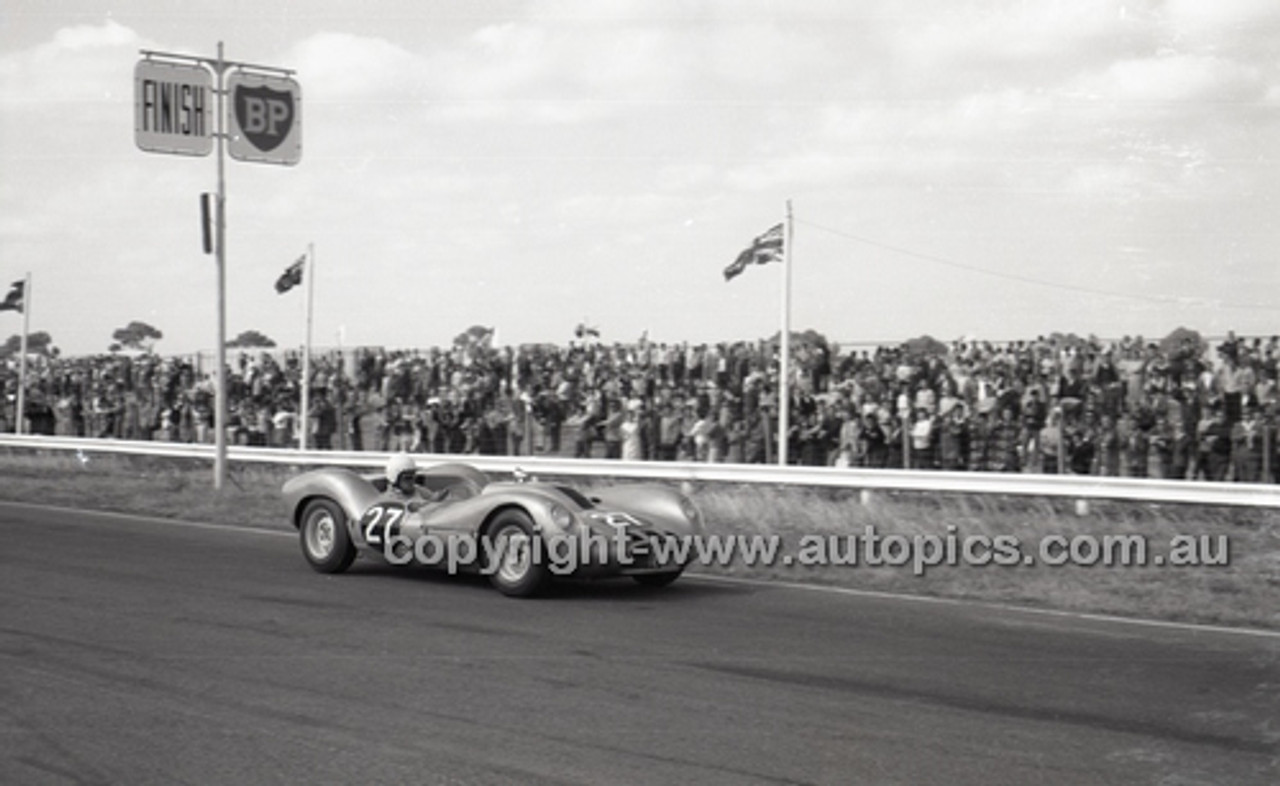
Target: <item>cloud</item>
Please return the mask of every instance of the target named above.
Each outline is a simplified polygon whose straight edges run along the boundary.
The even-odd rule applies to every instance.
[[[495,14],[471,8],[438,25],[415,11],[392,21],[297,13],[289,32],[272,33],[263,60],[297,68],[305,109],[304,163],[294,168],[230,165],[233,308],[277,338],[296,327],[271,287],[274,275],[309,242],[315,242],[330,283],[317,294],[373,341],[423,342],[440,328],[444,340],[490,311],[513,338],[545,332],[551,314],[593,296],[602,313],[626,313],[659,282],[673,303],[669,336],[756,328],[749,318],[712,327],[691,317],[721,304],[689,282],[715,279],[740,224],[790,196],[814,215],[848,217],[871,236],[959,259],[1016,264],[1010,249],[1033,247],[1046,270],[1080,258],[1081,277],[1134,245],[1189,270],[1226,237],[1263,260],[1268,245],[1264,207],[1278,200],[1271,169],[1280,96],[1274,42],[1280,39],[1266,4],[1142,0],[1012,3],[733,0],[533,0]],[[76,307],[111,291],[123,311],[158,309],[153,320],[177,341],[191,321],[189,345],[208,345],[206,320],[190,320],[185,297],[144,298],[133,291],[208,292],[210,267],[200,253],[195,195],[212,187],[213,162],[139,153],[131,140],[132,69],[139,52],[153,33],[194,38],[213,16],[66,27],[26,50],[0,55],[0,247],[63,288],[59,326],[89,323]],[[821,251],[814,237],[813,274],[840,276],[841,245]],[[638,271],[620,293],[587,291],[604,271]],[[414,320],[389,319],[390,313],[418,313],[422,291],[443,310]],[[1216,217],[1193,241],[1175,232],[1194,217]],[[885,315],[891,332],[917,316]],[[547,308],[520,310],[531,298]],[[717,262],[692,272],[697,258]]]
[[[73,103],[108,100],[131,101],[132,80],[127,76],[120,78],[124,62],[131,69],[139,48],[147,48],[147,42],[133,30],[109,20],[100,25],[78,26],[60,29],[51,40],[36,47],[0,57],[0,101],[7,112],[47,109],[66,103],[65,112],[77,111]],[[3,127],[8,130],[10,124],[7,120]]]
[[[1103,71],[1083,76],[1069,88],[1094,98],[1131,103],[1191,103],[1207,104],[1254,100],[1264,95],[1266,87],[1256,66],[1240,64],[1224,58],[1206,55],[1166,53],[1154,57],[1122,60],[1112,63]]]
[[[907,64],[917,76],[927,74],[938,80],[942,86],[999,76],[1002,82],[1025,82],[1059,75],[1083,58],[1097,57],[1118,48],[1130,30],[1123,23],[1123,4],[1109,0],[1081,0],[1077,2],[1025,3],[1014,8],[981,12],[966,4],[929,9],[926,16],[892,29],[891,50],[901,63]]]
[[[1215,0],[1208,2],[1201,0],[1167,0],[1160,8],[1167,17],[1169,26],[1176,38],[1197,41],[1227,37],[1264,37],[1280,30],[1280,9],[1273,0]]]
[[[294,49],[287,62],[296,63],[297,72],[306,75],[307,83],[317,86],[316,100],[357,102],[379,99],[389,99],[397,102],[422,98],[427,93],[428,81],[425,77],[426,63],[419,57],[386,39],[342,33],[322,32],[302,41]]]
[[[51,51],[55,53],[104,47],[117,47],[139,44],[139,36],[132,30],[109,19],[100,26],[78,26],[60,29],[56,32],[52,44],[42,47],[38,50],[47,53]]]

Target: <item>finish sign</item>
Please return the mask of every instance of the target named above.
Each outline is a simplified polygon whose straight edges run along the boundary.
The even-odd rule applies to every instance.
[[[201,65],[170,63],[144,59],[137,63],[135,69],[135,143],[143,151],[195,156],[210,155],[214,144],[216,104],[210,71]]]

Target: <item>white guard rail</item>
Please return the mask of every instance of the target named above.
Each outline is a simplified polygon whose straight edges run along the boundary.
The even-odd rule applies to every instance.
[[[486,472],[507,473],[518,467],[530,472],[558,476],[596,476],[661,480],[836,487],[860,489],[1063,497],[1078,499],[1103,499],[1158,503],[1181,503],[1280,508],[1280,485],[1063,475],[1018,474],[729,464],[499,456],[414,454],[420,465],[459,460]],[[73,451],[89,456],[96,454],[129,454],[214,461],[214,445],[110,440],[24,435],[0,435],[0,447]],[[310,466],[382,467],[390,454],[375,452],[319,451],[228,446],[228,461]]]

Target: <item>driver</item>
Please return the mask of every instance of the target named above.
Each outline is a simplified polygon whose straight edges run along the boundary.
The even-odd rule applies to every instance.
[[[425,503],[443,501],[449,492],[447,488],[433,492],[418,485],[416,481],[417,467],[412,457],[405,453],[397,453],[390,457],[385,469],[385,476],[388,482],[387,493],[399,501],[404,501],[411,510],[415,510]]]

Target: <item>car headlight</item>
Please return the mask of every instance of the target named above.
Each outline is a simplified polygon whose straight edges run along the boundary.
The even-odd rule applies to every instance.
[[[688,521],[694,525],[701,526],[702,521],[700,511],[689,497],[681,496],[680,501],[681,510]]]
[[[556,503],[552,503],[549,509],[549,513],[552,523],[562,530],[567,530],[573,525],[573,516],[566,508]]]

